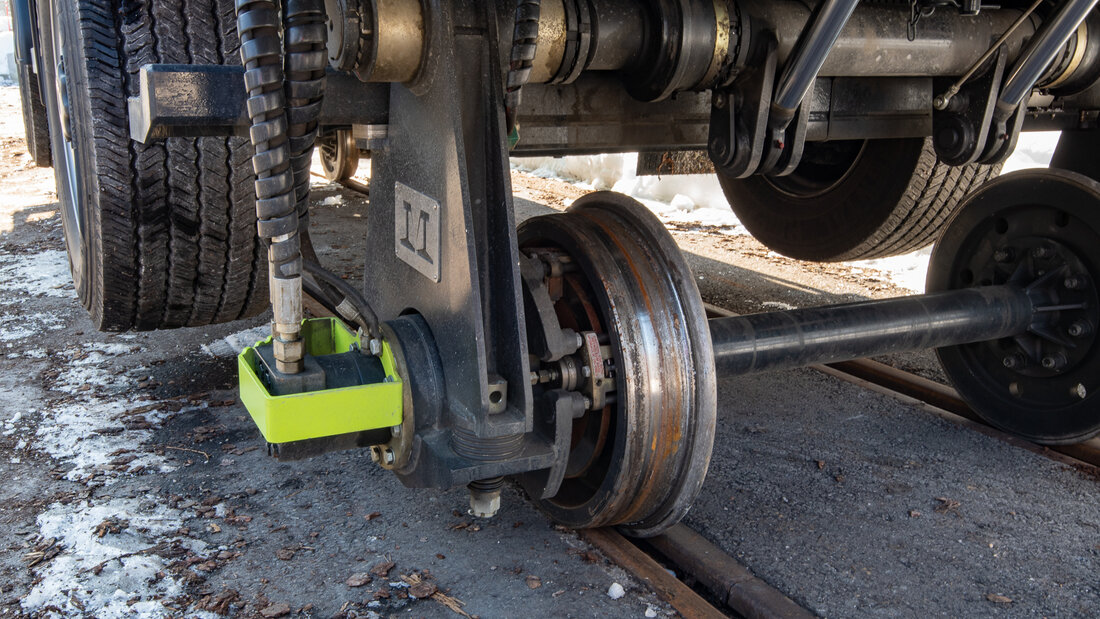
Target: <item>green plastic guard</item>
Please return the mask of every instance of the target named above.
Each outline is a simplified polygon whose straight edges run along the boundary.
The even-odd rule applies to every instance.
[[[387,377],[385,382],[358,386],[279,396],[271,395],[257,374],[258,357],[254,347],[245,348],[238,357],[240,398],[267,442],[284,443],[396,426],[402,423],[403,389],[390,346],[383,341],[382,364]],[[302,332],[308,354],[315,356],[346,352],[359,344],[358,336],[335,318],[304,319]],[[271,337],[256,344],[260,346],[271,342]]]

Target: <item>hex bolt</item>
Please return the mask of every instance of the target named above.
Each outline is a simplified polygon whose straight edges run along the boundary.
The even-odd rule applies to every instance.
[[[1064,354],[1060,352],[1046,356],[1042,360],[1042,366],[1046,369],[1057,372],[1063,370],[1067,363],[1067,360]]]
[[[1013,261],[1015,256],[1014,250],[1010,247],[1004,247],[996,250],[993,255],[994,260],[998,263],[1007,263]]]
[[[1022,354],[1016,353],[1004,357],[1002,361],[1004,367],[1008,369],[1015,370],[1023,369],[1026,365],[1026,361]]]
[[[1067,329],[1068,334],[1072,337],[1077,338],[1083,337],[1088,335],[1093,331],[1090,323],[1083,321],[1077,321],[1070,325]]]
[[[379,463],[381,460],[381,449],[377,446],[372,446],[370,450],[371,458],[374,463]]]
[[[1063,283],[1065,288],[1071,290],[1084,290],[1087,286],[1087,282],[1085,277],[1080,275],[1071,275],[1066,277]]]
[[[383,451],[384,461],[386,465],[390,465],[394,464],[395,460],[395,455],[393,451],[387,446]]]
[[[402,426],[403,425],[399,424],[391,427],[391,434],[395,437],[399,437],[402,433]]]
[[[383,343],[381,339],[376,338],[372,338],[369,342],[369,350],[370,354],[377,357],[382,355],[383,349]]]
[[[1087,397],[1088,393],[1087,388],[1083,384],[1079,383],[1071,388],[1071,394],[1083,400]]]

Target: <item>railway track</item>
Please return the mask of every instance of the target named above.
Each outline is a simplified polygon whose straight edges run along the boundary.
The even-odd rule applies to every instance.
[[[806,618],[813,614],[767,583],[754,576],[750,570],[686,525],[679,524],[660,536],[644,539],[626,538],[611,528],[583,530],[581,536],[611,560],[643,582],[684,617],[704,618],[734,616],[754,618],[761,617]],[[811,366],[817,370],[867,389],[895,397],[933,414],[1054,460],[1100,479],[1100,438],[1076,445],[1044,446],[1014,437],[988,425],[948,386],[876,361],[861,359],[853,361]],[[734,312],[712,304],[705,304],[708,318],[735,316]],[[368,195],[369,186],[354,180],[344,180],[341,186]]]

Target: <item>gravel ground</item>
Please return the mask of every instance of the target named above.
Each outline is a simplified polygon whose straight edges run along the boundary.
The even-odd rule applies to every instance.
[[[460,611],[484,617],[632,617],[673,615],[669,608],[569,532],[554,527],[510,486],[498,518],[477,522],[464,515],[465,491],[406,490],[357,451],[297,463],[279,464],[267,458],[261,439],[235,398],[234,348],[260,336],[264,319],[213,328],[111,336],[94,332],[72,294],[50,171],[34,169],[21,149],[17,91],[0,87],[0,178],[7,198],[0,207],[0,476],[0,540],[0,616],[451,616]],[[711,475],[689,522],[782,591],[824,616],[843,617],[952,615],[1094,616],[1100,613],[1096,576],[1100,551],[1100,520],[1095,503],[1096,482],[1064,467],[810,370],[721,382],[719,394],[721,423]],[[676,231],[708,300],[742,312],[900,294],[884,280],[843,265],[810,265],[774,256],[750,239],[694,227]],[[322,184],[316,187],[313,233],[327,265],[355,279],[365,250],[355,232],[367,209],[363,197]],[[519,218],[563,207],[582,192],[572,185],[514,174]],[[613,601],[604,593],[614,581],[626,586],[627,597]],[[931,367],[926,353],[911,358]]]

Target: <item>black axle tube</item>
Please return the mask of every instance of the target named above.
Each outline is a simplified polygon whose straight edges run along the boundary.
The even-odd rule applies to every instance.
[[[1036,316],[1036,309],[1026,290],[1013,284],[965,289],[890,299],[714,319],[709,320],[717,373],[721,375],[741,375],[843,361],[878,355],[977,342],[1009,337],[1025,332]]]

